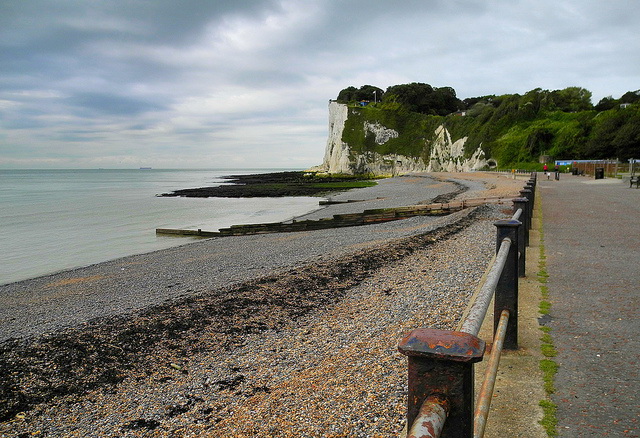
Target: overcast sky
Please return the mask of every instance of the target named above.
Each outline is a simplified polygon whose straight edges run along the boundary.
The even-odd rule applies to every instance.
[[[605,96],[619,97],[627,91],[640,89],[640,3],[636,0],[384,0],[1,0],[0,5],[0,168],[133,168],[151,166],[157,168],[223,168],[256,167],[304,168],[321,163],[327,138],[327,104],[343,87],[370,84],[384,89],[397,83],[424,82],[436,87],[452,86],[460,99],[489,94],[522,93],[538,87],[551,90],[579,85],[593,92],[593,104]]]

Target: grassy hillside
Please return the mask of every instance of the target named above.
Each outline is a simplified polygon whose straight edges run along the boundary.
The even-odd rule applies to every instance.
[[[578,91],[583,89],[571,88],[572,96],[565,90],[551,92],[537,89],[522,95],[487,96],[482,98],[469,99],[468,106],[463,115],[456,113],[445,116],[433,115],[410,111],[407,106],[390,99],[363,107],[350,104],[348,117],[343,134],[343,140],[349,144],[354,153],[373,151],[383,154],[395,153],[426,160],[430,154],[429,143],[434,138],[436,128],[442,124],[450,131],[453,141],[466,136],[465,153],[469,157],[480,145],[488,158],[496,159],[500,167],[538,163],[540,155],[547,155],[554,159],[606,159],[617,158],[624,161],[630,158],[640,158],[640,101],[622,106],[617,102],[611,108],[598,111]],[[391,139],[382,145],[376,144],[374,134],[363,129],[365,122],[382,125],[398,132],[400,136]]]

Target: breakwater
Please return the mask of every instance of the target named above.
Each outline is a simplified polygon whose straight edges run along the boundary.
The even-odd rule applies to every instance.
[[[358,226],[405,219],[417,216],[440,216],[449,214],[469,207],[481,205],[487,203],[496,203],[501,204],[507,202],[509,198],[499,197],[488,198],[484,197],[454,202],[391,208],[372,209],[357,213],[343,214],[336,214],[329,218],[314,220],[293,220],[285,222],[281,222],[258,224],[236,225],[216,231],[159,228],[155,230],[157,234],[209,237],[220,237],[272,233],[295,232]]]

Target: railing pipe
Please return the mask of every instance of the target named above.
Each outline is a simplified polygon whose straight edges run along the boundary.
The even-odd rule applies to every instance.
[[[422,405],[418,414],[406,438],[439,438],[450,410],[448,398],[440,394],[433,394],[426,399]]]
[[[481,288],[475,301],[472,305],[459,331],[477,336],[479,332],[483,322],[497,286],[512,245],[512,240],[507,238],[503,240],[496,256],[495,261],[487,274],[485,281]]]
[[[497,371],[503,346],[503,342],[506,334],[508,322],[510,315],[508,310],[502,311],[496,334],[494,340],[490,356],[486,366],[484,378],[480,391],[474,415],[474,438],[483,438],[484,432],[488,416],[497,374]]]
[[[510,239],[513,244],[509,247],[509,252],[500,277],[495,290],[494,307],[494,333],[496,333],[501,314],[504,309],[509,310],[511,316],[507,327],[507,331],[504,344],[505,348],[512,350],[518,348],[518,318],[517,314],[518,310],[518,228],[523,225],[520,221],[510,219],[508,220],[501,220],[494,223],[497,229],[496,251],[501,251],[503,239]]]
[[[424,328],[412,330],[399,344],[398,350],[408,358],[407,428],[411,437],[470,438],[474,436],[474,421],[486,422],[486,415],[480,420],[474,420],[474,379],[473,364],[482,360],[486,343],[477,337],[492,299],[494,297],[494,352],[489,366],[497,369],[501,349],[517,349],[518,278],[519,272],[524,270],[519,263],[519,259],[524,259],[525,247],[521,246],[526,239],[519,233],[531,225],[532,201],[532,189],[525,189],[520,192],[523,199],[514,200],[514,214],[512,219],[497,221],[496,257],[474,302],[461,326],[459,331],[452,331]],[[489,409],[488,401],[483,401],[479,409],[483,412]],[[485,383],[493,389],[496,375],[494,370],[493,382]],[[481,396],[482,401],[491,396]],[[484,424],[479,429],[484,430]]]

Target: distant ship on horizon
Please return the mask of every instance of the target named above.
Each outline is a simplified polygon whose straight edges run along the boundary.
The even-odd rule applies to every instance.
[[[138,169],[143,170],[150,170],[153,168],[151,167],[141,167]]]

